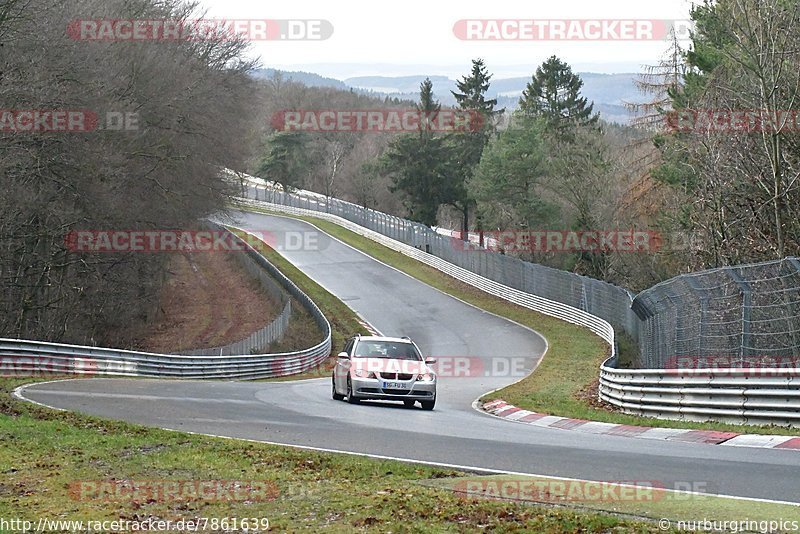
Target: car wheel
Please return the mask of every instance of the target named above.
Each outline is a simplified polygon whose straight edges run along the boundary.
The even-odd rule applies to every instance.
[[[432,401],[421,401],[421,405],[423,410],[427,410],[429,411],[434,409],[435,403],[435,399]]]
[[[415,401],[413,400],[404,400],[403,403],[406,408],[409,408],[414,407],[415,403]]]
[[[355,404],[359,403],[359,399],[354,396],[352,386],[351,380],[348,376],[347,383],[347,399],[350,404]]]
[[[344,395],[338,394],[336,391],[335,383],[335,379],[332,378],[332,399],[338,401],[340,401],[344,399]]]

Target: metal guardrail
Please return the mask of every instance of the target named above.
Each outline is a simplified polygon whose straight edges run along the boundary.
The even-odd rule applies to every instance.
[[[632,370],[616,369],[616,348],[614,328],[609,322],[597,316],[569,305],[506,286],[371,229],[329,212],[329,203],[313,193],[305,208],[259,200],[243,199],[244,204],[255,205],[294,215],[308,215],[328,220],[413,258],[457,279],[501,298],[528,308],[587,328],[609,343],[612,355],[601,365],[599,398],[627,413],[659,418],[706,421],[711,420],[734,423],[796,425],[800,423],[800,369],[758,369],[758,376],[750,369],[718,369],[711,373],[707,370],[636,369]],[[399,228],[405,230],[404,223],[398,223],[379,213],[378,218],[386,217],[378,227],[397,234]],[[365,222],[375,216],[372,211],[347,203],[346,212],[363,210]],[[250,187],[266,187],[263,182],[247,178]],[[270,198],[285,200],[293,196],[284,193]],[[631,315],[629,310],[619,311],[620,316]]]
[[[627,413],[658,418],[697,421],[713,420],[739,424],[765,424],[800,425],[800,368],[700,369],[646,369],[624,370],[609,367],[606,362],[601,366],[600,385],[600,398]]]
[[[313,301],[272,264],[245,243],[249,254],[310,312],[323,334],[323,340],[310,348],[298,351],[268,354],[224,355],[207,356],[154,353],[13,339],[0,338],[0,375],[27,376],[42,374],[61,374],[200,379],[249,379],[270,378],[296,374],[315,367],[331,354],[332,334],[330,324]]]

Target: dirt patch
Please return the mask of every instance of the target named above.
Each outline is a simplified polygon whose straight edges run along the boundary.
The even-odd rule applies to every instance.
[[[585,386],[574,395],[576,399],[595,409],[602,410],[613,413],[615,411],[609,405],[599,399],[598,393],[600,382],[599,377],[596,378],[590,383]]]
[[[220,346],[237,342],[270,323],[280,311],[280,305],[272,301],[256,280],[229,254],[190,253],[173,256],[170,261],[168,278],[163,290],[158,314],[147,335],[136,342],[137,349],[155,352],[170,352]]]

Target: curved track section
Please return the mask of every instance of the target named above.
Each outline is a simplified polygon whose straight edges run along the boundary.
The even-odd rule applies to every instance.
[[[214,382],[104,379],[75,380],[33,385],[21,391],[24,398],[54,407],[163,428],[484,469],[598,480],[658,481],[669,487],[691,484],[712,493],[799,502],[800,454],[787,450],[736,448],[587,434],[511,423],[475,412],[470,405],[477,396],[514,380],[507,377],[442,378],[436,410],[431,412],[378,402],[365,402],[357,406],[331,400],[329,378],[281,383]],[[318,250],[281,251],[287,259],[344,301],[386,335],[408,335],[415,339],[426,354],[436,356],[469,356],[480,358],[488,369],[496,358],[521,358],[531,370],[545,350],[546,342],[535,332],[454,299],[321,233]],[[299,220],[241,212],[236,224],[251,231],[315,231],[314,227]]]

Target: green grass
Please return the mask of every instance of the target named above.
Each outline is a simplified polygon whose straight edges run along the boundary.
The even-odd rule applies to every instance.
[[[36,521],[40,518],[72,520],[141,520],[152,518],[176,521],[200,518],[268,518],[273,531],[346,532],[469,532],[483,530],[504,532],[659,532],[653,523],[628,520],[607,514],[493,501],[465,501],[451,491],[415,483],[465,475],[449,469],[334,454],[305,451],[285,447],[170,432],[66,412],[57,412],[11,399],[10,391],[23,380],[0,379],[0,460],[3,476],[0,480],[0,518]],[[264,493],[242,493],[232,501],[216,498],[178,499],[122,497],[111,502],[83,497],[69,489],[82,481],[104,482],[121,481],[138,484],[167,481],[257,481],[268,484],[270,500],[263,499]]]
[[[461,478],[448,478],[428,482],[432,487],[445,488],[461,493],[470,498],[503,498],[521,502],[577,505],[587,509],[647,518],[654,520],[667,519],[675,526],[679,520],[705,519],[712,521],[745,521],[768,522],[782,519],[800,521],[800,505],[773,503],[709,495],[667,491],[654,480],[652,488],[646,488],[644,482],[637,483],[638,489],[611,483],[568,481],[539,476],[505,475],[493,475],[483,477],[469,476]]]
[[[311,223],[327,233],[385,263],[402,271],[433,287],[480,308],[534,329],[547,339],[549,348],[535,372],[517,383],[485,396],[483,400],[500,399],[524,409],[559,416],[622,424],[671,428],[704,429],[736,432],[787,435],[800,435],[800,429],[774,426],[749,426],[710,422],[676,421],[642,417],[620,413],[601,405],[597,399],[597,385],[600,365],[609,355],[609,347],[603,340],[588,330],[514,304],[474,288],[413,259],[331,222],[314,217],[290,216]],[[247,206],[242,209],[282,216],[289,216],[279,212]],[[626,354],[635,349],[629,347]]]

